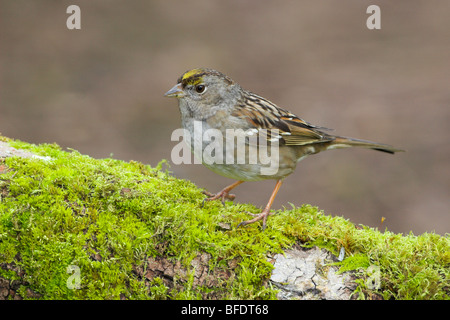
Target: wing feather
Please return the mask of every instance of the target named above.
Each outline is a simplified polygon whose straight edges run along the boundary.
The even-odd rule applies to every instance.
[[[280,108],[273,103],[253,93],[247,92],[243,100],[231,115],[242,118],[248,122],[249,128],[266,129],[265,134],[267,139],[279,139],[287,145],[303,145],[326,142],[334,140],[334,137],[323,132],[320,130],[331,130],[326,128],[315,126],[307,122],[286,110]],[[278,130],[278,135],[274,136],[270,132],[275,129]]]

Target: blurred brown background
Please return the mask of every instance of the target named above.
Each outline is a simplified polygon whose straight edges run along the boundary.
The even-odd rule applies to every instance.
[[[307,203],[318,206],[328,214],[341,215],[356,223],[406,233],[412,230],[416,234],[434,231],[443,235],[450,231],[450,149],[448,145],[450,134],[450,7],[447,1],[275,1],[122,1],[0,0],[0,132],[4,135],[33,143],[54,142],[97,158],[110,157],[126,160],[136,160],[155,165],[162,159],[170,159],[171,148],[178,143],[169,141],[172,131],[181,125],[176,100],[162,97],[184,71],[196,67],[211,67],[224,72],[246,88],[267,98],[313,124],[333,128],[337,134],[387,143],[408,150],[394,156],[369,150],[353,149],[329,151],[303,160],[292,175],[287,178],[274,204],[274,209]],[[191,180],[213,193],[233,181],[216,175],[200,165],[171,165],[171,171],[178,177]],[[274,181],[244,183],[236,189],[237,201],[265,205],[275,185]],[[81,7],[81,30],[68,30],[66,8],[73,3]],[[372,3],[381,7],[381,30],[368,30],[366,9]],[[380,226],[381,217],[387,220]]]

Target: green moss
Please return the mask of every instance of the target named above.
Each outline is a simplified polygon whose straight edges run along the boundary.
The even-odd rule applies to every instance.
[[[385,298],[408,299],[448,299],[450,251],[449,238],[433,234],[403,236],[386,231],[382,232],[366,227],[359,229],[346,219],[327,215],[310,205],[280,211],[268,220],[268,228],[262,233],[259,223],[236,229],[238,223],[249,218],[246,212],[259,212],[253,205],[228,202],[225,208],[220,202],[208,202],[202,209],[203,193],[193,183],[173,177],[169,172],[162,170],[163,163],[153,167],[133,161],[129,163],[113,159],[93,159],[74,150],[68,152],[53,144],[34,145],[1,137],[12,146],[30,151],[46,158],[5,158],[1,164],[9,168],[0,175],[0,277],[17,280],[17,273],[1,266],[8,265],[23,272],[25,281],[17,293],[25,297],[36,298],[26,292],[36,292],[39,298],[52,299],[198,299],[210,297],[228,299],[275,299],[277,293],[267,282],[273,268],[267,258],[268,254],[279,253],[296,243],[305,246],[321,246],[337,255],[341,247],[345,249],[347,258],[340,263],[341,271],[357,270],[362,277],[357,290],[362,298],[376,292]],[[172,286],[160,275],[146,274],[150,257],[164,260],[173,265],[180,263],[185,274],[176,274]],[[208,254],[209,275],[222,274],[213,285],[196,282],[194,260],[201,254]],[[368,286],[366,270],[372,265],[379,266],[380,285],[375,288]],[[69,266],[79,267],[80,289],[68,285],[73,278]]]
[[[366,269],[371,265],[368,256],[365,254],[359,253],[354,255],[347,258],[341,262],[334,265],[340,265],[339,273],[343,273],[343,272],[355,270]]]

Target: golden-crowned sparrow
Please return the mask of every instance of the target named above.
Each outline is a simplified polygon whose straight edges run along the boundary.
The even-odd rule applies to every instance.
[[[349,147],[362,147],[392,153],[402,151],[391,146],[358,139],[332,135],[326,132],[328,129],[310,124],[290,112],[259,96],[246,90],[227,76],[215,70],[199,68],[185,72],[178,80],[176,85],[167,92],[164,96],[177,98],[181,115],[182,125],[185,130],[185,139],[206,167],[223,176],[238,180],[215,195],[206,193],[209,197],[206,201],[219,199],[223,202],[227,199],[233,200],[234,196],[228,192],[245,181],[256,181],[266,179],[274,179],[278,181],[264,210],[252,219],[240,223],[237,227],[262,220],[264,230],[271,206],[284,178],[294,171],[298,162],[305,157],[325,150]],[[213,141],[217,148],[210,148]],[[275,161],[267,161],[268,157]],[[229,135],[231,131],[235,135]]]

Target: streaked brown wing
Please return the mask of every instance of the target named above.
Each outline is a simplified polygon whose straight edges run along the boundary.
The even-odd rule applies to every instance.
[[[273,103],[257,95],[248,92],[244,100],[232,114],[234,116],[244,118],[248,123],[250,128],[263,129],[267,129],[267,139],[279,138],[287,145],[305,145],[313,143],[325,142],[334,140],[334,137],[327,134],[318,129],[329,130],[325,128],[315,126],[306,122],[288,111],[280,108]],[[278,129],[278,136],[270,135],[270,130]]]

